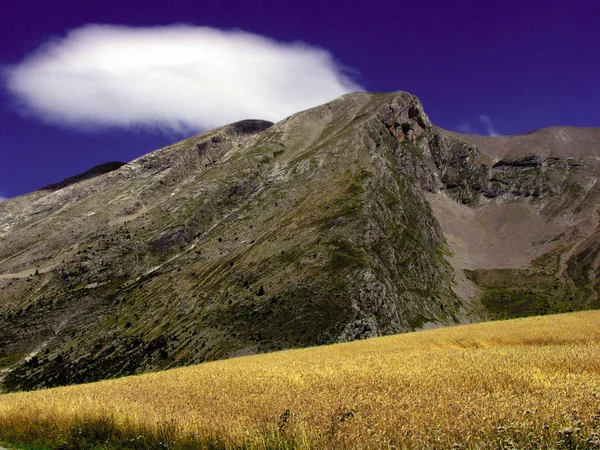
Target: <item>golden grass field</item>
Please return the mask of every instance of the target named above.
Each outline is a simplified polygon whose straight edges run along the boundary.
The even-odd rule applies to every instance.
[[[251,356],[134,377],[35,392],[0,395],[0,442],[25,442],[40,448],[323,448],[508,449],[539,448],[600,449],[600,310],[431,330],[336,345]]]

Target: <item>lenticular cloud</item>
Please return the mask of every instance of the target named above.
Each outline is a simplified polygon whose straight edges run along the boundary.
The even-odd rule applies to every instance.
[[[360,89],[343,72],[329,52],[301,43],[283,43],[241,31],[224,31],[207,27],[177,26],[142,28],[101,25],[88,25],[70,32],[66,37],[49,42],[18,64],[5,69],[7,87],[20,101],[25,109],[50,122],[77,127],[117,127],[150,126],[172,131],[201,130],[248,118],[279,120],[297,111],[323,103],[345,93]]]

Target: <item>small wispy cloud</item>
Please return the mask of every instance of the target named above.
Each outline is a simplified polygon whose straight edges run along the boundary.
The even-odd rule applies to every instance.
[[[468,134],[472,134],[473,132],[473,130],[470,124],[466,122],[464,122],[458,126],[458,130],[462,133]]]
[[[487,129],[487,132],[489,136],[498,136],[500,135],[495,129],[492,121],[489,116],[488,116],[484,114],[480,115],[479,120],[485,124]]]
[[[6,200],[7,200],[7,198],[2,196],[1,194],[0,196],[0,202],[2,202]]]
[[[141,28],[106,25],[87,25],[71,31],[63,38],[51,40],[17,65],[3,68],[6,87],[19,100],[24,111],[32,113],[45,121],[76,128],[149,126],[176,132],[198,131],[249,118],[277,121],[295,112],[324,103],[348,92],[361,90],[331,54],[325,50],[299,42],[286,43],[239,30],[225,31],[213,28],[181,25]]]

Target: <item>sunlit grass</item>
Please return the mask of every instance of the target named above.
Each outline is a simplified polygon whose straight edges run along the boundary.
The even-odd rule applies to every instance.
[[[42,391],[0,395],[0,439],[25,442],[56,448],[232,448],[530,448],[600,448],[600,312],[592,311],[432,330],[350,343],[246,357],[140,376]]]

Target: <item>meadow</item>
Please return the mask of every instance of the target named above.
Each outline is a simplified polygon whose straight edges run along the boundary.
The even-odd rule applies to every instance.
[[[18,442],[37,448],[80,449],[243,448],[357,449],[380,448],[441,449],[600,449],[600,311],[585,312],[493,322],[417,332],[342,344],[249,356],[168,371],[62,388],[0,395],[0,442],[7,444]]]

